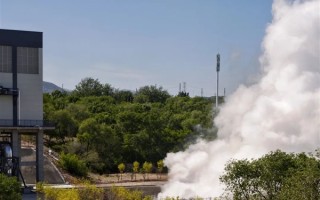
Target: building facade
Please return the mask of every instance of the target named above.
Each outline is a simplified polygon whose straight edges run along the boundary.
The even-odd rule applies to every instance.
[[[43,120],[43,96],[42,92],[43,76],[43,62],[42,58],[43,46],[43,34],[39,32],[8,30],[0,29],[0,135],[9,135],[12,148],[12,152],[13,156],[20,158],[21,142],[21,134],[33,134],[36,138],[36,160],[33,162],[20,162],[20,166],[36,166],[36,181],[44,181],[43,168],[43,131],[46,129],[52,129],[53,127],[46,126]]]
[[[43,78],[42,63],[42,33],[38,32],[4,30],[0,30],[0,110],[1,108],[0,119],[4,120],[8,120],[7,123],[12,123],[14,124],[27,122],[23,120],[33,121],[30,120],[35,120],[34,122],[43,120],[43,109],[42,82]]]

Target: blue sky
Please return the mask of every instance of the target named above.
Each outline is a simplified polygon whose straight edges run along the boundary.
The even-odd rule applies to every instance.
[[[186,82],[188,91],[192,96],[201,94],[202,87],[205,96],[215,95],[216,81],[215,67],[217,53],[221,53],[220,91],[226,88],[227,94],[233,91],[241,84],[251,84],[259,74],[260,67],[258,60],[261,50],[261,44],[265,31],[266,26],[271,22],[271,1],[244,0],[240,1],[232,0],[108,0],[84,1],[86,0],[69,1],[57,0],[51,1],[29,0],[0,0],[0,28],[10,29],[40,31],[44,33],[44,80],[49,81],[72,90],[82,78],[89,77],[97,78],[103,83],[109,83],[115,88],[132,90],[147,85],[155,85],[162,86],[174,95],[178,93],[179,83]]]

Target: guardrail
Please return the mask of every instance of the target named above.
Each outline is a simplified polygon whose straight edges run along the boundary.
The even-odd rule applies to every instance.
[[[3,127],[55,127],[55,124],[53,122],[45,120],[18,120],[17,119],[16,124],[14,120],[0,119],[0,126]]]

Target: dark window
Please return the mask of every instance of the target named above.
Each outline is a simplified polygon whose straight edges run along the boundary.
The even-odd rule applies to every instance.
[[[0,72],[11,73],[12,71],[12,47],[10,46],[1,46],[0,44]]]
[[[38,74],[39,72],[39,49],[37,48],[17,47],[17,72],[19,73],[34,74]]]

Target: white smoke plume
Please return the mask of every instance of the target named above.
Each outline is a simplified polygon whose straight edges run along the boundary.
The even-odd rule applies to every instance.
[[[222,194],[224,186],[220,184],[219,177],[223,172],[225,163],[232,158],[238,159],[247,158],[256,158],[270,151],[278,149],[289,152],[311,152],[320,147],[320,14],[320,0],[299,0],[295,1],[283,0],[275,0],[273,4],[273,20],[266,30],[266,35],[262,44],[263,54],[260,59],[263,75],[259,82],[249,87],[241,86],[230,96],[222,107],[215,122],[219,130],[217,140],[208,143],[203,141],[189,147],[185,152],[168,153],[165,163],[169,169],[169,180],[163,187],[159,197],[176,196],[187,198],[199,196],[204,197],[216,197]]]

